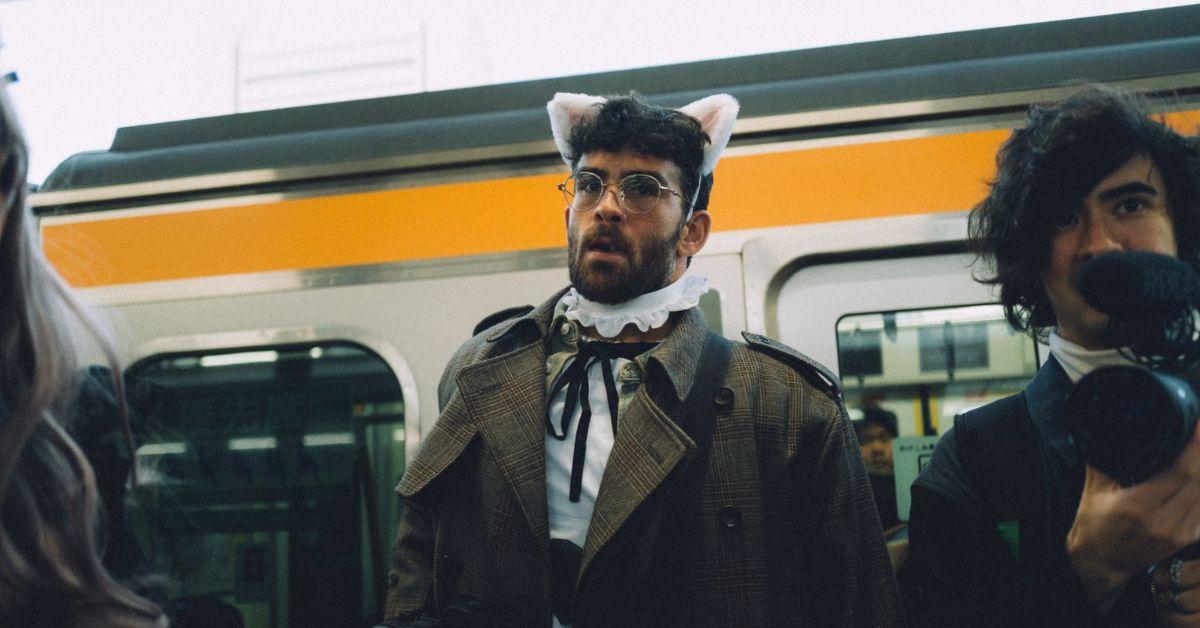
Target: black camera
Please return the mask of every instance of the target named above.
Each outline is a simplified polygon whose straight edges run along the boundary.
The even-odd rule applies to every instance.
[[[1200,303],[1200,280],[1189,266],[1170,256],[1144,252],[1120,252],[1103,255],[1087,262],[1079,272],[1078,289],[1085,303],[1110,316],[1110,336],[1132,365],[1100,367],[1079,380],[1066,401],[1066,424],[1070,437],[1089,465],[1129,486],[1154,476],[1175,460],[1193,434],[1200,411],[1200,332],[1197,328],[1197,308]]]

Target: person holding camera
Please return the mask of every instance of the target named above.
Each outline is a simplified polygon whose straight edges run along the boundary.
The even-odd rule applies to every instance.
[[[1031,108],[1026,126],[1014,132],[1001,149],[989,194],[970,214],[970,239],[994,274],[984,281],[997,285],[1009,323],[1049,341],[1050,357],[1023,392],[961,415],[939,443],[931,461],[913,485],[909,530],[910,551],[901,586],[916,625],[1019,625],[1200,625],[1200,564],[1179,552],[1200,540],[1200,443],[1194,434],[1171,466],[1142,483],[1123,483],[1086,464],[1067,431],[1064,408],[1073,384],[1098,367],[1129,364],[1107,316],[1086,303],[1075,284],[1081,265],[1110,251],[1146,251],[1176,257],[1194,269],[1200,268],[1200,144],[1150,117],[1145,102],[1133,95],[1106,87],[1089,87],[1058,103]]]

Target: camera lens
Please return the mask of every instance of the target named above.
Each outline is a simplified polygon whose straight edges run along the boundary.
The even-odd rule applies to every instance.
[[[1191,387],[1183,380],[1167,374],[1130,366],[1102,367],[1081,379],[1068,397],[1066,412],[1068,432],[1088,464],[1121,482],[1131,485],[1148,479],[1172,463],[1191,436],[1200,405]]]

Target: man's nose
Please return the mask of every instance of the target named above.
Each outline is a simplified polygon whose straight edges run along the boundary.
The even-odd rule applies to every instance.
[[[1087,220],[1084,226],[1083,239],[1080,250],[1083,257],[1087,259],[1109,252],[1120,251],[1122,247],[1115,233],[1112,225],[1102,218]]]
[[[620,207],[619,194],[619,187],[612,185],[606,185],[603,191],[599,202],[593,210],[598,221],[619,222],[625,218],[625,211]]]

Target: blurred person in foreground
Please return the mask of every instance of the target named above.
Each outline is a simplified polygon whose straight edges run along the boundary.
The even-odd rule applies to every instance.
[[[1200,144],[1153,119],[1139,97],[1109,88],[1091,86],[1058,103],[1032,107],[1025,127],[1015,131],[998,153],[998,171],[986,199],[971,212],[970,236],[991,271],[1012,326],[1049,338],[1050,356],[1023,392],[959,416],[913,486],[909,528],[910,551],[903,577],[906,601],[919,624],[942,626],[1200,626],[1200,564],[1171,557],[1200,538],[1200,434],[1195,435],[1172,466],[1141,484],[1125,485],[1086,464],[1066,431],[1064,404],[1075,382],[1100,366],[1129,364],[1109,332],[1109,318],[1083,301],[1075,284],[1080,267],[1095,256],[1118,251],[1146,251],[1175,257],[1200,269]]]
[[[167,625],[159,609],[118,583],[103,566],[104,515],[94,470],[74,438],[76,409],[92,395],[88,381],[97,371],[84,370],[79,360],[76,331],[89,330],[110,357],[111,373],[120,373],[105,335],[48,265],[38,245],[36,224],[26,204],[27,149],[5,86],[0,86],[0,194],[4,198],[0,219],[0,506],[0,626],[138,627]],[[115,377],[111,386],[120,409],[124,402],[120,379]],[[125,431],[126,448],[131,449],[127,417],[119,411]]]

